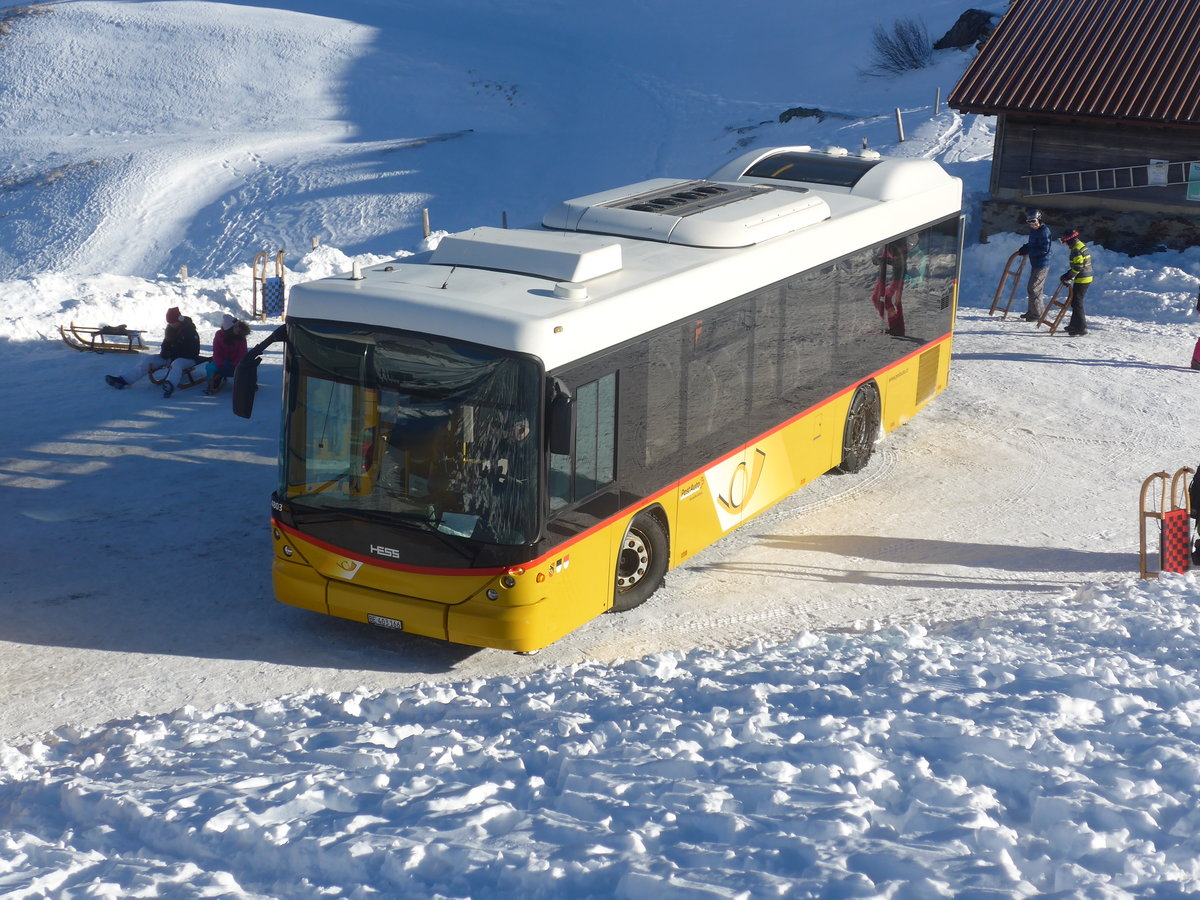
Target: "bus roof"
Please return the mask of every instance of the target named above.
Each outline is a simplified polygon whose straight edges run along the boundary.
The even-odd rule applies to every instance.
[[[444,237],[436,250],[365,268],[359,278],[344,274],[293,286],[289,296],[287,318],[334,321],[423,332],[535,355],[551,370],[796,273],[961,212],[961,183],[932,161],[789,147],[747,152],[705,179],[655,179],[566,201],[547,212],[540,227],[513,229],[482,227]]]

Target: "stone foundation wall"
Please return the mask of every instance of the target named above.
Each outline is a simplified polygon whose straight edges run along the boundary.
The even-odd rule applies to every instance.
[[[1056,238],[1069,227],[1077,229],[1085,242],[1128,255],[1140,255],[1163,250],[1182,250],[1200,244],[1200,210],[1193,216],[1100,210],[1058,210],[1042,206],[1044,220],[1049,224]],[[1024,219],[1028,204],[1009,201],[985,200],[981,206],[978,240],[984,244],[992,234],[1013,233],[1023,237],[1029,233]]]

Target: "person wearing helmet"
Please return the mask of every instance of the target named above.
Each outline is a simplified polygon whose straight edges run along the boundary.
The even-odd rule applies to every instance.
[[[1028,321],[1038,321],[1044,312],[1044,289],[1049,267],[1049,257],[1052,244],[1052,236],[1050,228],[1044,223],[1041,211],[1037,209],[1027,209],[1026,214],[1026,222],[1030,229],[1030,233],[1026,243],[1019,248],[1018,253],[1028,259],[1031,269],[1027,287],[1028,301],[1027,312],[1020,317]]]
[[[1062,283],[1071,286],[1070,300],[1071,316],[1067,326],[1067,335],[1072,336],[1081,336],[1087,334],[1086,320],[1084,313],[1084,298],[1093,281],[1093,270],[1090,252],[1079,236],[1078,229],[1067,228],[1065,233],[1059,240],[1068,248],[1070,269],[1059,278]]]

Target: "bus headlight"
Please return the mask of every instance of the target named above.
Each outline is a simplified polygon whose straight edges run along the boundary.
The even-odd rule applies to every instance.
[[[486,591],[486,595],[488,599],[494,601],[499,599],[499,593],[494,588],[490,588]]]
[[[505,570],[500,580],[502,586],[508,590],[516,586],[516,577],[524,574],[525,570],[522,566],[514,566]]]

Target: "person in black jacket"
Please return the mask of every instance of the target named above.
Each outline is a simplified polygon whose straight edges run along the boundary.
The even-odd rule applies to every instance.
[[[184,371],[199,363],[200,343],[197,330],[190,317],[183,316],[178,307],[171,307],[166,314],[167,325],[159,354],[151,357],[143,357],[123,375],[105,375],[106,383],[117,389],[123,389],[145,376],[149,371],[166,366],[169,372],[162,384],[164,398],[170,397],[177,387]]]
[[[1084,298],[1094,279],[1094,272],[1090,252],[1075,229],[1067,228],[1065,234],[1058,240],[1068,248],[1070,269],[1060,277],[1062,284],[1071,286],[1070,299],[1071,316],[1068,322],[1066,332],[1068,336],[1082,336],[1088,333],[1084,309]]]

